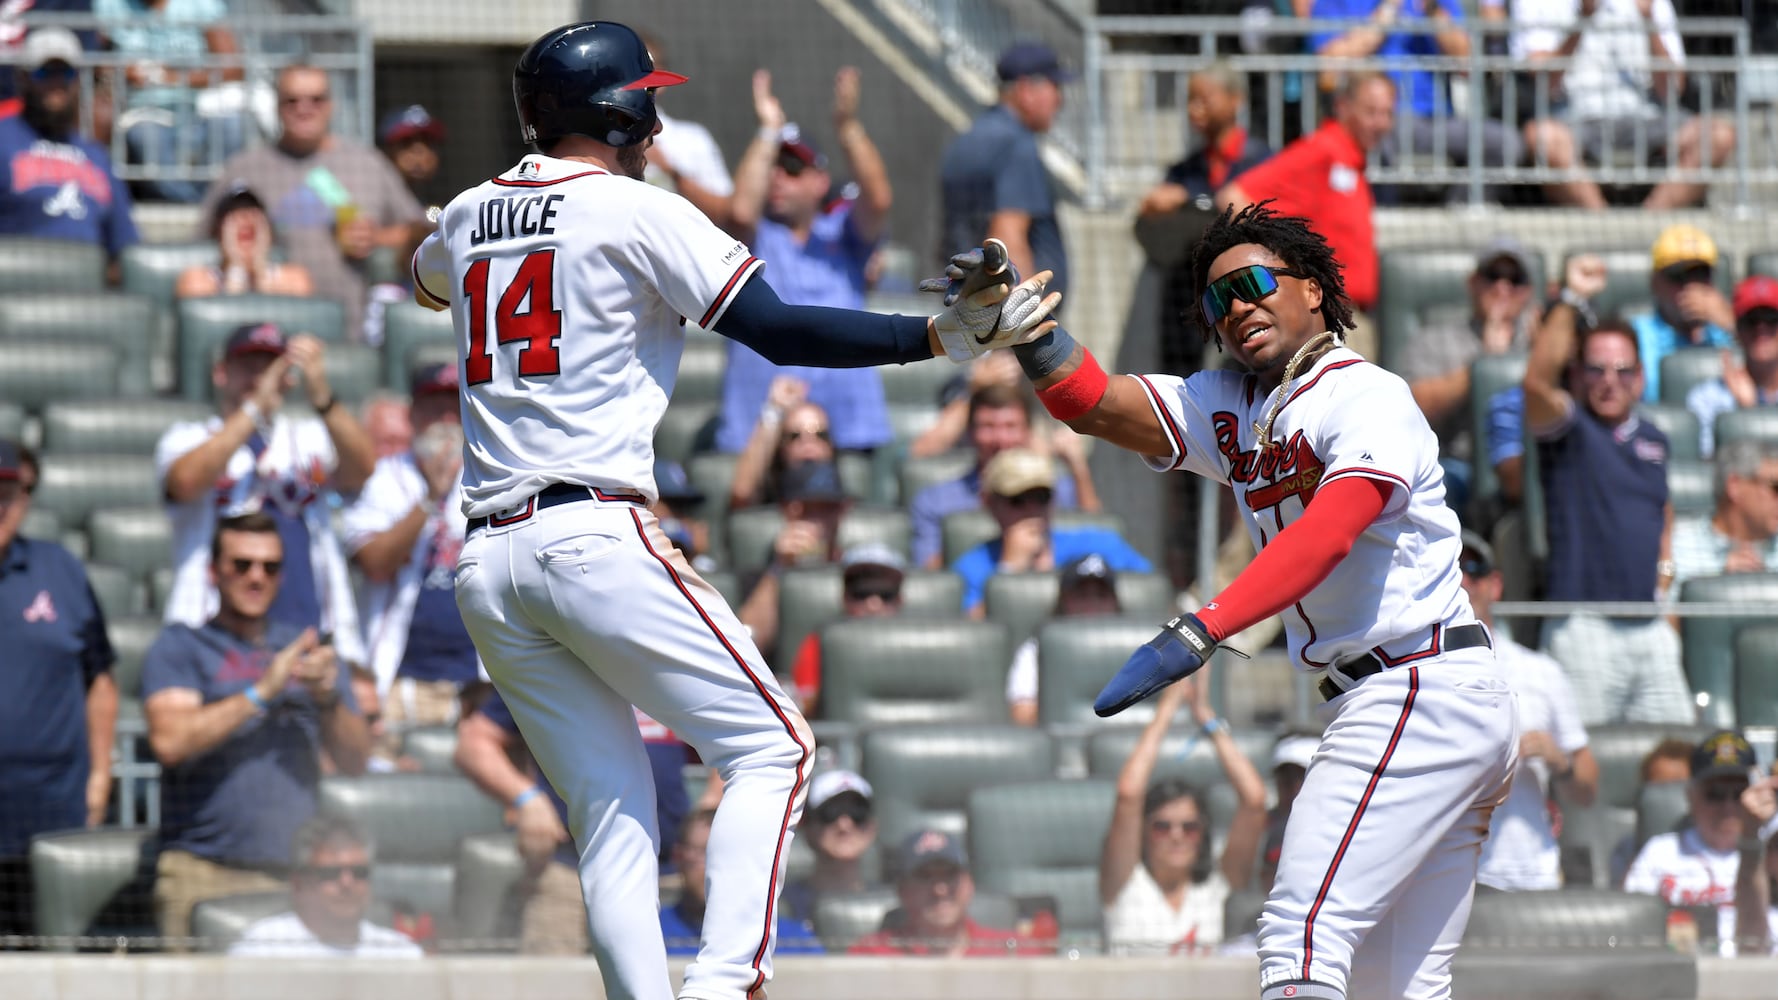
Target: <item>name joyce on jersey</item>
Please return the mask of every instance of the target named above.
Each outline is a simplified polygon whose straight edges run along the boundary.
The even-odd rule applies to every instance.
[[[477,210],[477,222],[469,235],[470,245],[475,246],[505,239],[555,234],[554,222],[559,204],[565,199],[563,194],[534,194],[491,198],[480,203]]]

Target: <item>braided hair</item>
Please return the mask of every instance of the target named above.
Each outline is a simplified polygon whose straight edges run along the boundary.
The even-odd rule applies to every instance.
[[[1223,345],[1216,329],[1207,327],[1197,306],[1209,282],[1209,271],[1216,258],[1236,245],[1255,244],[1270,250],[1291,270],[1316,280],[1324,293],[1320,310],[1328,330],[1340,334],[1355,327],[1351,306],[1346,297],[1342,276],[1343,266],[1337,262],[1327,241],[1303,218],[1278,214],[1267,207],[1273,203],[1267,199],[1236,211],[1232,206],[1223,210],[1202,235],[1189,262],[1192,292],[1187,311],[1189,319],[1221,350]]]

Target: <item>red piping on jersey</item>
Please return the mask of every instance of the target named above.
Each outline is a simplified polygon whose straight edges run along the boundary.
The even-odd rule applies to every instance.
[[[1431,642],[1427,649],[1405,655],[1400,658],[1392,658],[1379,647],[1373,647],[1372,652],[1385,664],[1390,667],[1438,656],[1442,651],[1442,625],[1435,624],[1431,628]]]
[[[1383,470],[1365,467],[1348,467],[1323,476],[1321,487],[1325,488],[1329,483],[1343,476],[1360,476],[1385,480],[1401,488],[1404,492],[1410,490],[1408,482],[1401,477]]]
[[[1311,980],[1314,924],[1319,911],[1328,896],[1331,884],[1378,784],[1403,734],[1416,698],[1418,687],[1418,667],[1410,667],[1408,671],[1408,690],[1402,710],[1389,742],[1375,768],[1330,864],[1305,923],[1302,979]]]
[[[1345,368],[1366,363],[1363,358],[1342,361],[1331,364],[1324,368],[1313,379],[1296,389],[1286,400],[1280,410],[1313,387],[1327,374]]]
[[[710,322],[719,312],[727,299],[737,287],[749,268],[759,259],[754,256],[749,255],[731,276],[698,324],[701,327],[708,329]]]
[[[1178,469],[1187,456],[1184,436],[1166,405],[1162,401],[1160,395],[1147,376],[1134,375],[1150,397],[1161,418],[1163,429],[1167,434],[1176,450],[1177,458],[1171,468]]]
[[[603,170],[593,169],[559,178],[548,180],[511,180],[499,177],[493,178],[492,183],[502,186],[524,187],[528,188],[548,186],[584,177],[598,175],[605,175],[609,172]]]
[[[1317,631],[1304,610],[1301,603],[1297,602],[1292,606],[1308,631],[1308,635],[1300,655],[1305,664],[1315,668],[1324,668],[1331,665],[1331,661],[1317,661],[1308,655],[1307,649],[1318,641]]]
[[[749,998],[764,985],[765,973],[759,969],[770,949],[776,918],[775,909],[779,893],[778,874],[785,870],[784,852],[796,811],[796,805],[807,781],[806,770],[813,754],[811,747],[804,743],[795,725],[750,667],[745,658],[727,639],[689,589],[676,569],[650,542],[638,511],[631,509],[632,519],[644,548],[661,564],[676,587],[685,597],[710,631],[785,728],[792,741],[799,747],[800,755],[795,769],[796,777],[782,816],[773,861],[772,875],[768,883],[767,901],[760,943],[751,962],[756,977],[746,992]]]
[[[426,288],[420,276],[417,265],[418,248],[410,259],[410,271],[416,288],[423,296],[442,307],[449,308],[450,302],[436,295]]]

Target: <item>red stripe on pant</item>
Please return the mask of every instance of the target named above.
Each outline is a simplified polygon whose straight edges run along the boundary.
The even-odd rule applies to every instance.
[[[1375,768],[1331,862],[1316,898],[1305,921],[1303,979],[1311,980],[1314,923],[1331,887],[1333,880],[1378,784],[1401,738],[1415,702],[1418,686],[1418,667],[1410,667],[1408,671],[1409,689],[1400,715],[1388,744]]]
[[[696,599],[670,561],[651,545],[638,511],[632,510],[632,518],[644,547],[664,568],[673,582],[779,720],[801,753],[796,769],[796,779],[782,815],[774,856],[762,935],[751,964],[756,978],[746,991],[750,997],[764,985],[764,974],[759,969],[767,954],[775,924],[775,908],[779,892],[778,873],[783,869],[785,841],[789,831],[794,803],[807,779],[805,770],[812,756],[812,749],[802,741],[793,722],[787,717],[739,652],[730,643]]]

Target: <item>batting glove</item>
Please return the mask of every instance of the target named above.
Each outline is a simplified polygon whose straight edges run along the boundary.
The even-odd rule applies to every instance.
[[[1157,636],[1136,650],[1098,696],[1094,704],[1095,713],[1102,718],[1112,716],[1189,676],[1204,666],[1219,646],[1196,615],[1186,614],[1174,618],[1165,623]]]
[[[1055,324],[1047,318],[1060,303],[1061,293],[1043,294],[1048,280],[1054,275],[1047,270],[1021,283],[999,240],[988,240],[983,247],[953,257],[945,279],[930,279],[921,283],[921,291],[944,293],[947,310],[933,318],[934,326],[948,357],[956,363],[966,363],[991,350],[1026,342],[1048,332]]]

